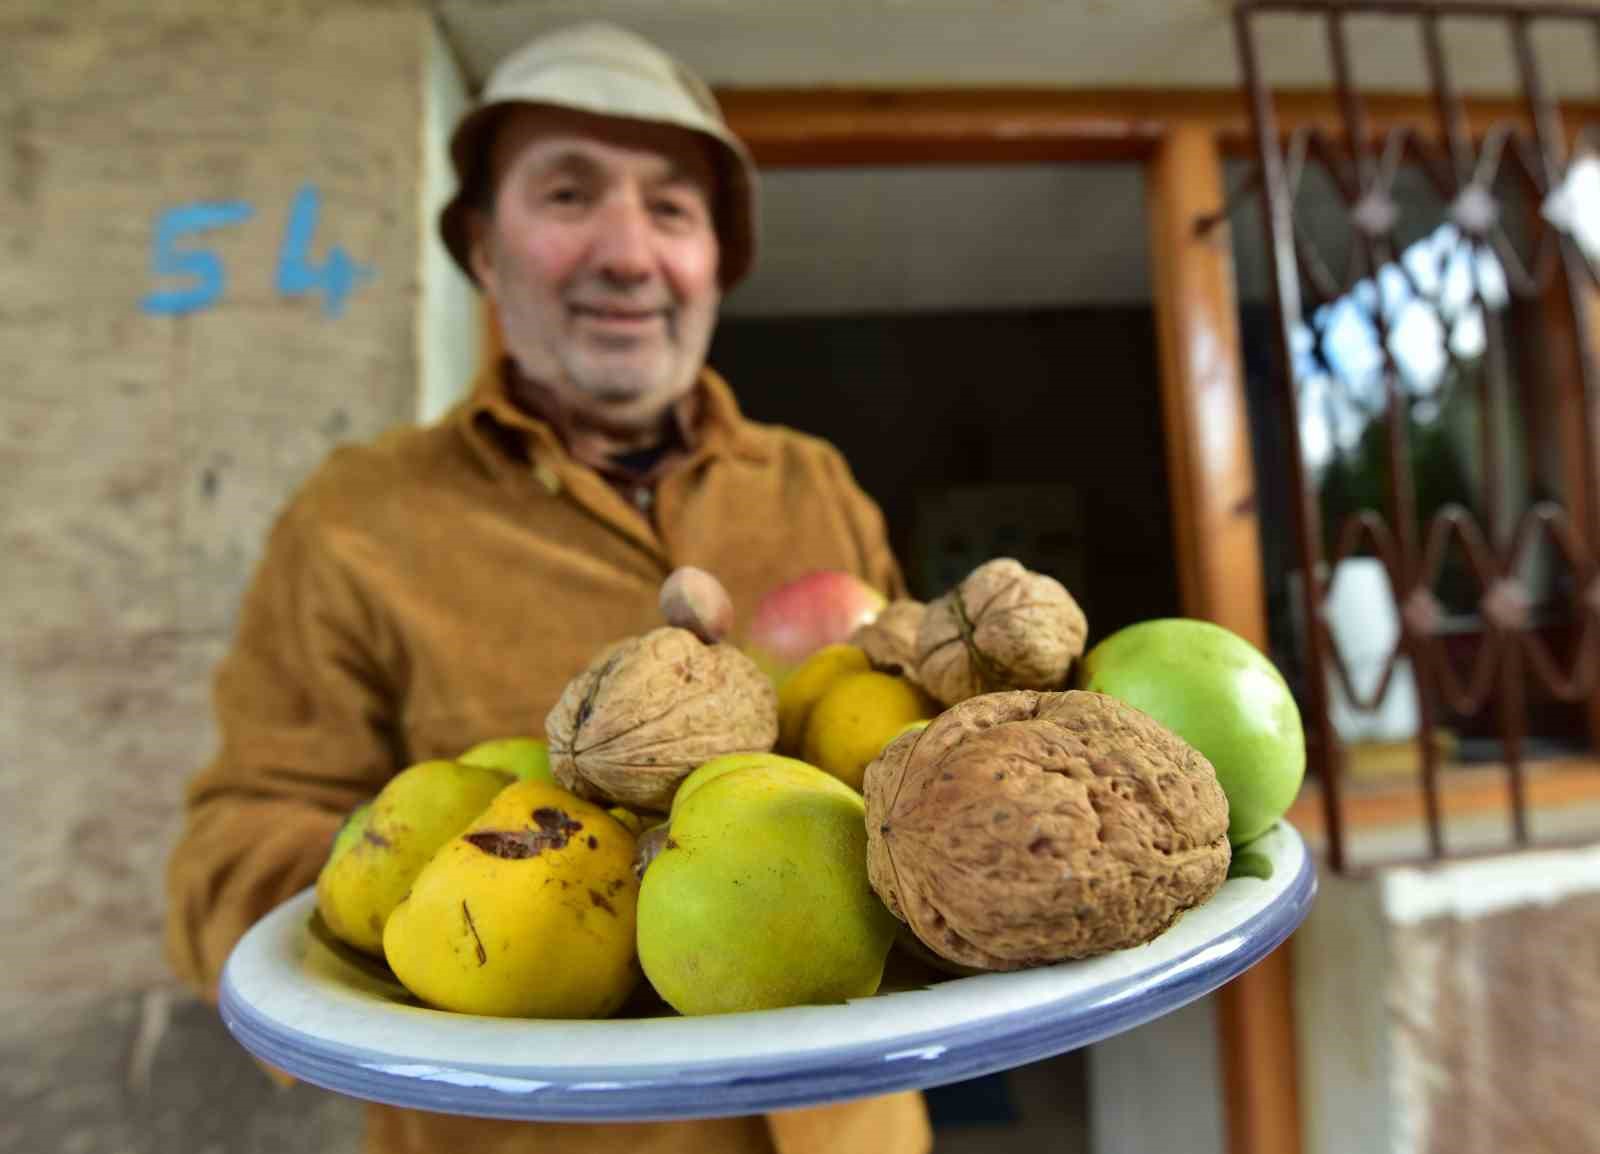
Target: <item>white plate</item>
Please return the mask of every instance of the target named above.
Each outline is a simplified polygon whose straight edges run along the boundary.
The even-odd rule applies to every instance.
[[[234,1036],[258,1058],[308,1082],[358,1098],[443,1113],[560,1121],[632,1121],[749,1114],[950,1083],[1041,1060],[1133,1028],[1210,992],[1247,969],[1284,940],[1303,920],[1317,888],[1314,867],[1297,832],[1282,823],[1252,848],[1274,863],[1271,879],[1235,878],[1150,944],[1096,958],[1010,973],[952,979],[842,1004],[692,1018],[669,1016],[572,1022],[478,1017],[425,1009],[375,967],[362,968],[309,932],[315,892],[305,890],[262,920],[241,940],[225,967],[221,987],[221,1015]]]

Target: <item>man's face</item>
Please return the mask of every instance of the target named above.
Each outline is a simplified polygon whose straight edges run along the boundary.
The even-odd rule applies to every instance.
[[[473,228],[472,267],[498,314],[508,351],[524,375],[555,391],[559,399],[593,424],[624,431],[640,430],[660,421],[665,411],[691,389],[704,362],[720,300],[717,241],[711,214],[714,173],[704,145],[686,130],[613,121],[554,110],[519,108],[505,115],[496,137],[491,170],[495,185],[492,216],[478,215]]]

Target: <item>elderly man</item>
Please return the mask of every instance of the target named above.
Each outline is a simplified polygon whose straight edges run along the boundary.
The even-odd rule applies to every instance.
[[[716,572],[745,613],[764,591],[813,567],[848,569],[892,595],[901,588],[880,515],[830,444],[790,430],[745,421],[728,386],[703,364],[722,294],[751,267],[756,191],[752,164],[701,81],[650,45],[612,26],[585,25],[538,39],[505,61],[452,139],[460,190],[440,219],[446,245],[495,310],[507,355],[485,368],[469,399],[438,423],[336,451],[288,504],[276,523],[215,686],[221,749],[189,788],[186,830],[169,863],[169,950],[179,973],[209,997],[231,946],[266,911],[314,881],[342,816],[410,762],[457,754],[482,739],[536,731],[566,682],[610,641],[657,626],[656,588],[671,569],[688,563]],[[588,1150],[923,1154],[931,1139],[920,1095],[905,1094],[771,1116],[639,1125],[575,1126],[490,1121],[371,1107],[366,1148],[385,1154]]]

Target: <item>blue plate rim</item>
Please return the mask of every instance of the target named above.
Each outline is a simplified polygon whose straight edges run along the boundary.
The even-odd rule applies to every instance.
[[[322,1039],[273,1021],[238,995],[225,968],[219,992],[219,1010],[228,1029],[257,1058],[311,1084],[350,1096],[400,1107],[495,1118],[550,1121],[653,1121],[753,1114],[943,1085],[1042,1060],[1144,1024],[1208,994],[1249,969],[1289,937],[1305,918],[1317,889],[1315,862],[1298,833],[1285,823],[1278,828],[1300,844],[1297,874],[1274,901],[1234,928],[1155,968],[1122,977],[1091,993],[1067,996],[1054,1006],[1024,1008],[978,1022],[895,1038],[891,1052],[878,1042],[811,1050],[790,1058],[718,1060],[682,1065],[665,1078],[657,1067],[616,1065],[597,1069],[451,1063],[447,1068],[397,1062],[394,1055]]]

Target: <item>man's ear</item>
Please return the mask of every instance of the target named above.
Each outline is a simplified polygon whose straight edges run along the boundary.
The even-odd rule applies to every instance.
[[[498,298],[498,286],[494,273],[494,264],[490,253],[492,220],[489,214],[475,207],[468,212],[466,222],[468,246],[468,260],[473,274],[481,289],[492,298]]]

